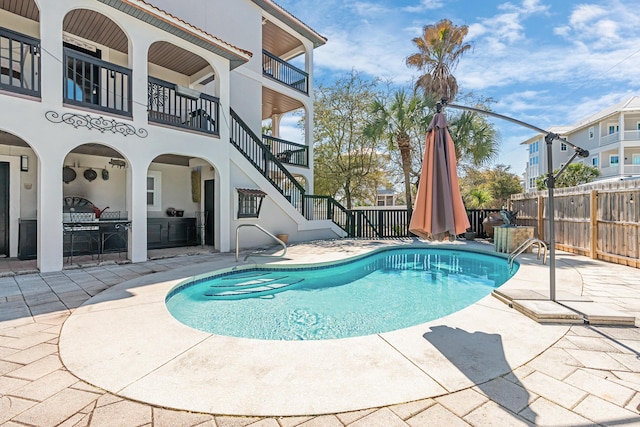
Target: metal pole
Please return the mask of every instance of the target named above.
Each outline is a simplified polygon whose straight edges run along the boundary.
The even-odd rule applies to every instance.
[[[554,139],[551,133],[545,136],[547,159],[547,166],[548,176],[546,181],[548,190],[548,207],[549,229],[549,258],[550,262],[549,266],[550,284],[550,301],[556,301],[556,282],[555,271],[556,267],[555,256],[555,225],[554,221],[555,217],[554,194],[555,182],[555,178],[553,174],[552,145]]]
[[[440,111],[443,106],[448,106],[453,108],[466,110],[499,118],[528,128],[540,133],[545,134],[545,139],[547,150],[547,170],[548,206],[549,228],[549,246],[550,290],[550,300],[556,301],[556,282],[555,241],[555,215],[554,196],[555,182],[557,178],[575,158],[577,156],[585,158],[589,156],[588,150],[583,149],[571,143],[556,133],[549,132],[535,126],[519,120],[496,113],[476,108],[447,103],[447,100],[443,98],[437,105],[437,111]],[[572,147],[576,151],[573,155],[559,171],[556,175],[553,174],[552,147],[552,143],[557,139]]]

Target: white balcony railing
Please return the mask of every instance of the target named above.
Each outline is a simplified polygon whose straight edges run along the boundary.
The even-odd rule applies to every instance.
[[[608,177],[615,176],[620,174],[620,167],[618,166],[612,166],[608,167],[603,167],[600,169],[601,175],[601,177]]]
[[[623,136],[623,140],[626,141],[640,141],[640,130],[633,130],[631,131],[624,131]]]
[[[616,132],[611,134],[605,135],[600,137],[599,144],[600,147],[612,144],[618,142],[620,139],[620,132]]]
[[[624,174],[627,175],[640,175],[640,164],[634,164],[630,165],[624,165]]]

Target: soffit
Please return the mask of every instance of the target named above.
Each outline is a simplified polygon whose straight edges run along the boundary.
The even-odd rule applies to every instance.
[[[182,74],[190,76],[207,67],[210,64],[204,59],[198,55],[167,42],[157,42],[151,45],[148,58],[151,63],[176,71]]]
[[[115,50],[125,53],[128,51],[128,40],[126,35],[115,22],[103,15],[95,11],[86,9],[76,9],[71,11],[65,16],[64,21],[63,28],[66,32],[94,42],[99,43]]]
[[[34,0],[0,0],[0,9],[8,11],[34,21],[39,21],[39,10]]]
[[[272,90],[263,86],[262,93],[262,119],[268,119],[274,114],[283,114],[298,109],[303,108],[302,102],[278,92]]]
[[[299,49],[302,53],[302,43],[296,38],[273,23],[267,20],[264,21],[262,29],[262,45],[264,49],[276,56],[286,60],[290,59],[285,56],[285,54]]]
[[[294,30],[309,40],[313,43],[314,48],[326,44],[327,39],[316,32],[296,17],[274,2],[270,0],[253,0],[254,3],[289,26]]]

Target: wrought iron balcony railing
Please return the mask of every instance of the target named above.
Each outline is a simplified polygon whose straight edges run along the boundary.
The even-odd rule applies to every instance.
[[[132,96],[131,70],[93,57],[65,47],[64,52],[65,80],[64,86],[64,102],[110,113],[127,116],[132,116],[131,100]]]
[[[219,98],[198,92],[187,88],[183,88],[173,83],[168,82],[149,76],[148,91],[148,115],[149,121],[215,135],[219,135]]]
[[[0,89],[33,96],[40,97],[40,40],[0,27]]]
[[[309,82],[308,74],[265,50],[263,50],[263,75],[276,80],[290,87],[306,94],[308,94],[309,87],[308,80]]]
[[[307,167],[309,166],[309,154],[307,145],[298,144],[267,135],[263,135],[262,138],[264,145],[270,148],[272,154],[282,163],[298,166]]]

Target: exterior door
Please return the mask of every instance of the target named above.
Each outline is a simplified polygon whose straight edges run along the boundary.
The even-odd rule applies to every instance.
[[[205,219],[206,217],[205,226],[205,245],[214,245],[214,223],[215,225],[214,216],[214,180],[213,179],[209,180],[204,180],[204,199]]]
[[[9,257],[9,194],[10,166],[8,162],[0,162],[0,257]]]

